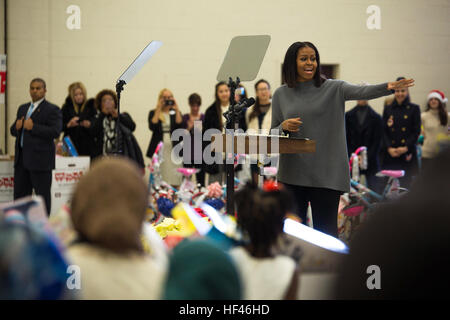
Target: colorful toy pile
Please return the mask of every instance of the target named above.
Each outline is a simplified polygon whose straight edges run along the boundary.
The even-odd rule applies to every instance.
[[[174,239],[180,240],[185,237],[195,236],[198,232],[199,226],[192,222],[204,221],[203,229],[211,229],[214,224],[206,212],[201,208],[205,204],[213,208],[224,219],[231,225],[235,225],[234,217],[229,217],[225,214],[226,192],[226,186],[223,186],[216,182],[211,184],[207,187],[201,187],[192,181],[192,177],[200,169],[188,168],[178,168],[177,171],[184,176],[182,183],[178,189],[174,188],[162,179],[160,170],[160,166],[163,161],[163,145],[162,141],[157,147],[149,167],[150,174],[149,179],[149,197],[148,220],[167,245],[171,247],[177,243]],[[240,185],[239,179],[235,179],[235,189]],[[234,226],[229,229],[235,229]]]

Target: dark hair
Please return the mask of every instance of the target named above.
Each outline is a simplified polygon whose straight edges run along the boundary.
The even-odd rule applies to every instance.
[[[245,87],[241,84],[239,84],[237,88],[237,89],[242,88],[244,89],[244,94],[240,94],[239,92],[239,95],[241,99],[244,98],[248,98],[247,91]]]
[[[32,83],[35,82],[39,82],[43,84],[44,89],[46,89],[46,82],[41,78],[35,78],[31,80],[30,85],[30,87]]]
[[[215,86],[215,100],[216,106],[217,104],[220,108],[220,100],[218,94],[218,90],[220,86],[225,85],[228,87],[227,83],[225,81],[222,81],[218,82]]]
[[[200,95],[196,93],[193,93],[188,97],[188,101],[189,105],[196,105],[201,106],[202,100]]]
[[[102,89],[97,95],[95,99],[95,106],[97,109],[97,110],[101,112],[101,106],[102,98],[106,95],[110,95],[113,99],[115,103],[115,108],[117,108],[118,100],[117,96],[115,92],[109,89]]]
[[[286,215],[293,207],[293,201],[288,192],[283,190],[278,190],[267,192],[260,189],[254,184],[248,182],[242,189],[237,192],[235,197],[237,206],[237,224],[242,231],[249,239],[253,252],[249,252],[254,255],[270,255],[270,249],[275,244],[283,230],[283,223]]]
[[[449,284],[449,278],[444,276],[448,271],[450,263],[450,198],[450,191],[448,184],[450,173],[448,166],[450,159],[450,149],[443,149],[419,175],[412,186],[409,193],[396,201],[380,205],[358,229],[350,244],[350,253],[343,261],[336,285],[336,299],[448,299],[450,295],[448,290]],[[367,270],[370,265],[376,265],[380,268],[381,276],[381,290],[369,290],[367,286],[369,275]]]
[[[448,115],[445,106],[445,104],[441,102],[441,101],[437,99],[439,103],[438,109],[438,113],[441,125],[445,127],[448,123]],[[429,100],[426,107],[426,111],[430,110],[431,109],[430,107]]]
[[[284,82],[288,85],[289,88],[292,88],[296,86],[298,76],[297,67],[297,59],[298,51],[303,48],[306,47],[312,48],[315,52],[316,57],[317,65],[316,71],[313,78],[315,87],[320,87],[325,80],[321,75],[320,58],[319,53],[316,47],[310,42],[294,42],[288,49],[285,56],[282,68],[282,74]]]
[[[223,123],[221,107],[220,100],[218,94],[218,90],[220,86],[225,85],[228,87],[228,84],[224,81],[219,81],[215,86],[215,102],[214,102],[218,116],[220,120],[221,124],[221,128],[218,129],[222,130],[224,125]]]
[[[256,97],[256,101],[252,111],[249,116],[249,120],[251,120],[256,117],[257,117],[261,114],[260,105],[261,107],[260,102],[258,97]],[[264,79],[261,79],[257,81],[254,86],[255,90],[256,91],[259,84],[263,83],[267,84],[268,88],[270,89],[271,87],[269,83],[269,82]]]

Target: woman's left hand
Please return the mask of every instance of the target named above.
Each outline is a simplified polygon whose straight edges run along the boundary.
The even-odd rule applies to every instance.
[[[111,111],[111,113],[110,113],[113,118],[117,118],[118,116],[118,110],[115,108],[114,107]]]
[[[82,126],[86,128],[88,128],[92,125],[91,124],[89,120],[84,120],[80,123],[81,125]]]
[[[414,79],[402,79],[402,80],[391,82],[388,83],[387,88],[389,90],[396,90],[406,88],[413,86],[414,86]]]
[[[175,99],[173,99],[174,103],[172,107],[172,109],[176,111],[176,112],[179,111],[179,108],[177,103]]]

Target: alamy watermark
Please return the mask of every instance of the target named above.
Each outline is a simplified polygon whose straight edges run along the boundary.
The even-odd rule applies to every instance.
[[[367,267],[366,272],[366,273],[371,275],[366,279],[366,285],[369,290],[373,290],[375,289],[380,290],[381,288],[381,270],[379,266],[377,265],[371,265]]]
[[[271,165],[274,160],[269,154],[279,154],[279,149],[280,129],[273,129],[260,134],[255,130],[247,130],[246,134],[242,129],[233,130],[229,129],[225,129],[226,137],[224,141],[221,130],[215,129],[209,129],[203,132],[201,121],[195,121],[192,135],[187,129],[177,129],[172,132],[171,137],[171,141],[176,143],[171,152],[171,161],[177,164],[205,164],[209,165],[214,164],[244,164],[247,160],[254,164],[261,163],[265,165]],[[250,154],[256,156],[248,157],[238,157],[237,161],[234,157],[224,157],[222,153],[229,154]]]
[[[81,268],[77,265],[69,265],[67,269],[66,273],[70,275],[67,280],[66,283],[68,289],[71,290],[80,290],[81,288]]]

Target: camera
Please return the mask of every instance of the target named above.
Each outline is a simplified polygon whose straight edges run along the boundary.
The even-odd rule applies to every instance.
[[[166,105],[164,106],[173,106],[174,104],[174,100],[165,100],[164,104]]]

